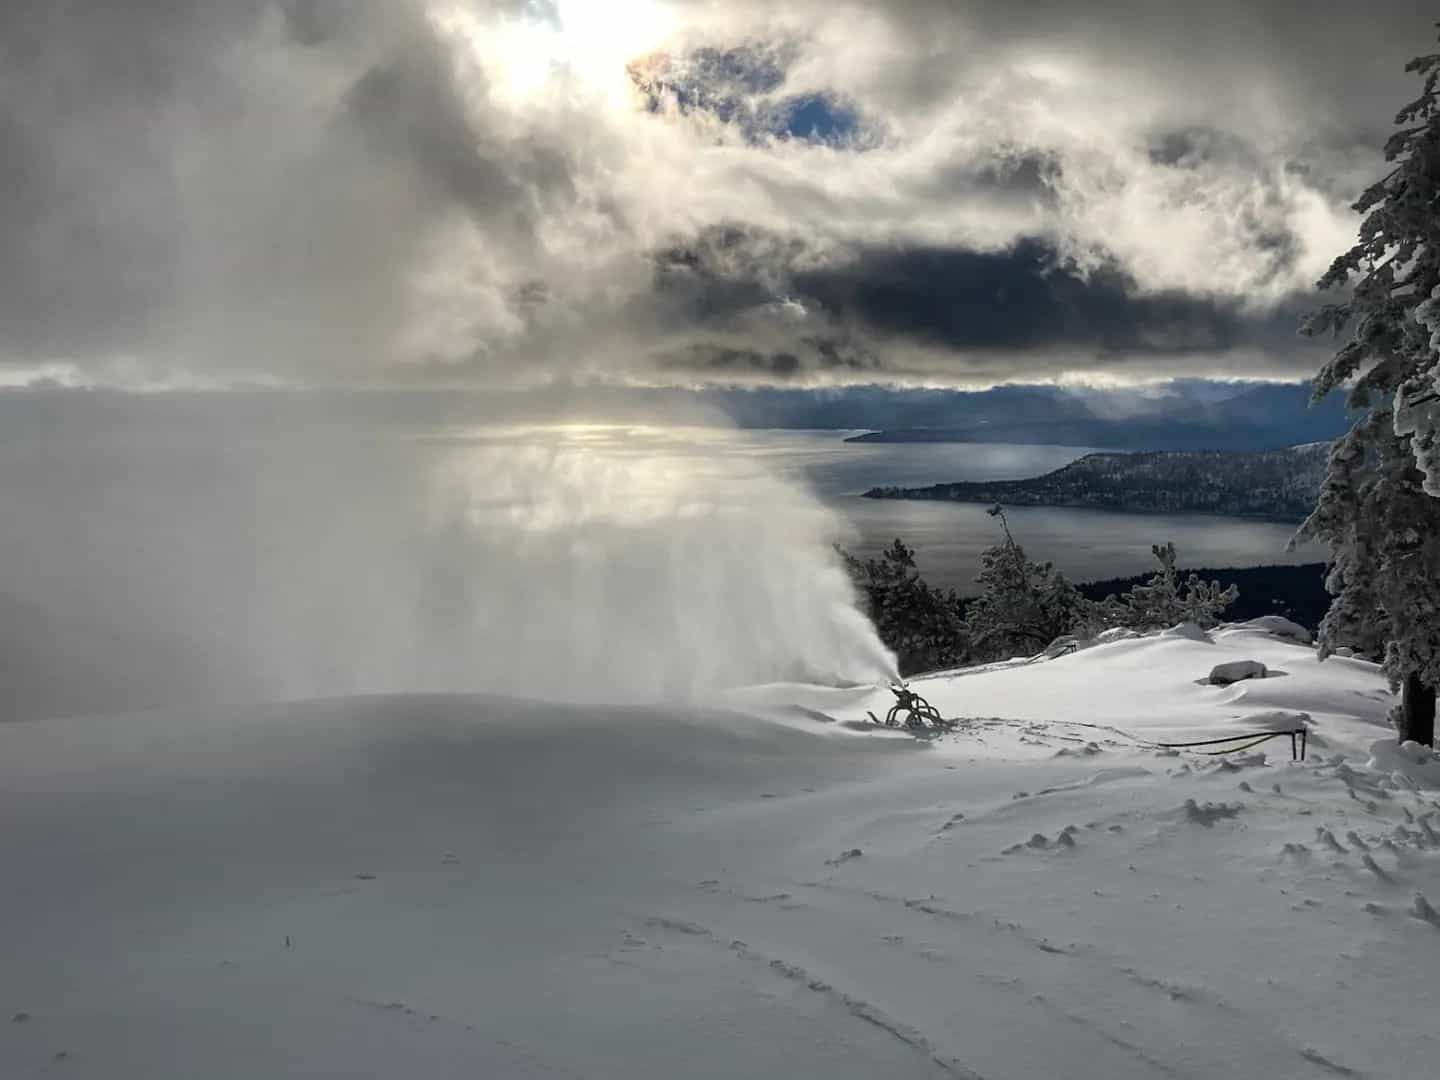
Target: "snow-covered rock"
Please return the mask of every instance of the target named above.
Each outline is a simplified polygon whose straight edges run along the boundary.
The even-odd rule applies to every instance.
[[[1180,638],[1200,642],[1208,643],[1212,640],[1203,628],[1193,622],[1182,622],[1161,632],[1160,636],[1166,638]]]
[[[1427,789],[1440,788],[1440,752],[1411,740],[1399,743],[1391,738],[1378,740],[1371,745],[1366,768],[1403,777],[1409,781]]]
[[[1287,618],[1276,615],[1267,615],[1240,622],[1224,624],[1224,629],[1244,630],[1249,629],[1262,631],[1283,639],[1306,645],[1312,644],[1313,635],[1304,627]]]
[[[1102,645],[1120,641],[1132,640],[1141,636],[1139,632],[1126,627],[1113,627],[1102,632],[1093,639],[1094,644]]]
[[[1263,678],[1267,675],[1267,667],[1259,661],[1246,659],[1229,661],[1214,665],[1209,673],[1208,680],[1211,684],[1223,686],[1248,679]]]

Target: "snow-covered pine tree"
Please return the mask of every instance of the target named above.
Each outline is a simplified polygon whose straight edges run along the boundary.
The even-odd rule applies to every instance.
[[[1300,533],[1325,540],[1331,546],[1331,564],[1326,586],[1335,598],[1320,627],[1321,659],[1342,645],[1351,646],[1363,655],[1382,657],[1387,676],[1403,695],[1393,717],[1400,737],[1429,745],[1434,739],[1435,687],[1440,684],[1440,501],[1426,494],[1407,438],[1395,434],[1389,409],[1376,409],[1358,422],[1335,446],[1318,506]]]
[[[1193,573],[1182,583],[1176,564],[1177,552],[1172,541],[1161,545],[1152,545],[1152,551],[1161,567],[1147,582],[1135,586],[1120,598],[1116,613],[1118,622],[1137,630],[1167,628],[1181,622],[1192,622],[1207,628],[1216,625],[1222,612],[1239,598],[1238,586],[1223,587],[1216,581],[1204,581]]]
[[[969,633],[971,652],[975,660],[997,659],[1036,652],[1071,630],[1083,617],[1088,603],[1068,580],[1048,562],[1041,563],[1030,560],[1010,532],[1001,507],[995,506],[986,511],[1001,520],[1005,541],[982,552],[981,569],[976,579],[982,590],[967,606],[965,622]]]
[[[1366,228],[1374,221],[1375,237],[1394,248],[1399,259],[1414,262],[1403,275],[1408,307],[1413,308],[1414,324],[1406,327],[1413,368],[1405,373],[1395,400],[1395,434],[1411,437],[1411,449],[1425,478],[1425,489],[1432,495],[1440,496],[1440,279],[1440,157],[1440,95],[1436,95],[1440,72],[1440,52],[1416,58],[1406,68],[1424,78],[1422,94],[1398,113],[1396,123],[1401,127],[1386,144],[1386,159],[1397,163],[1391,174],[1365,194],[1372,199]],[[1361,244],[1367,240],[1362,227]]]
[[[1440,54],[1429,54],[1406,65],[1424,79],[1422,95],[1396,115],[1400,129],[1386,142],[1385,155],[1395,168],[1360,197],[1353,208],[1364,215],[1356,245],[1337,258],[1316,286],[1322,290],[1350,286],[1349,297],[1315,312],[1301,328],[1307,334],[1351,330],[1349,338],[1313,380],[1316,401],[1350,380],[1349,405],[1365,411],[1333,449],[1318,505],[1297,535],[1325,542],[1332,552],[1328,586],[1335,598],[1321,628],[1322,656],[1343,644],[1374,651],[1382,642],[1386,673],[1403,694],[1395,719],[1401,738],[1433,743],[1436,687],[1440,671],[1440,500],[1425,495],[1423,469],[1436,469],[1437,354],[1426,319],[1436,315],[1431,297],[1440,297],[1440,105],[1437,100]]]
[[[1402,399],[1396,411],[1395,428],[1397,435],[1411,435],[1412,451],[1424,476],[1423,487],[1431,496],[1440,496],[1440,285],[1436,285],[1428,299],[1421,303],[1416,311],[1416,318],[1430,333],[1429,346],[1434,362],[1429,372],[1417,380],[1415,391]],[[1430,386],[1424,385],[1427,377]]]

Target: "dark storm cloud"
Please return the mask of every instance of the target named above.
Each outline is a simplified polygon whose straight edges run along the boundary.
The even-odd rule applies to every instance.
[[[722,343],[692,343],[671,349],[659,349],[656,360],[659,370],[680,375],[707,376],[722,382],[730,381],[748,385],[766,381],[787,382],[802,379],[815,379],[827,382],[853,382],[860,379],[885,378],[899,373],[889,369],[882,358],[868,350],[851,335],[841,333],[834,337],[810,336],[795,339],[791,349],[769,351]],[[738,332],[733,339],[742,341],[745,335]]]
[[[796,275],[796,295],[816,300],[828,310],[854,318],[891,336],[906,335],[958,350],[1026,350],[1061,346],[1125,353],[1189,353],[1224,350],[1253,341],[1255,328],[1239,315],[1235,306],[1176,293],[1138,296],[1122,274],[1109,268],[1082,277],[1064,266],[1044,243],[1028,239],[1001,253],[946,250],[865,251],[853,264]]]
[[[805,312],[808,326],[825,325],[824,333],[796,336],[796,350],[767,352],[738,346],[700,345],[666,358],[666,369],[743,375],[764,372],[787,378],[806,373],[831,376],[852,372],[906,374],[903,358],[860,342],[913,343],[966,356],[1034,353],[1125,357],[1129,361],[1220,353],[1241,349],[1290,349],[1303,296],[1275,309],[1249,310],[1234,300],[1193,296],[1180,292],[1144,293],[1121,271],[1111,265],[1081,275],[1042,239],[1026,238],[1006,250],[989,252],[940,248],[864,248],[850,258],[826,266],[803,268],[804,252],[778,238],[730,226],[706,231],[691,243],[672,246],[657,259],[657,289],[672,305],[673,324],[744,336],[755,313]]]
[[[660,363],[663,369],[695,373],[710,373],[730,376],[741,375],[757,375],[788,379],[799,373],[801,366],[800,358],[791,352],[764,353],[751,349],[731,348],[715,345],[694,344],[686,348],[678,355],[664,358]]]
[[[907,334],[954,348],[1029,348],[1053,346],[1081,346],[1125,350],[1144,346],[1156,351],[1214,350],[1235,344],[1239,321],[1215,304],[1178,295],[1133,298],[1125,280],[1113,270],[1082,277],[1059,265],[1055,253],[1036,240],[1024,240],[1005,252],[931,251],[865,252],[852,264],[796,276],[798,293],[891,334]]]
[[[711,226],[691,240],[664,248],[655,255],[655,289],[679,321],[722,325],[740,313],[769,303],[784,289],[792,266],[804,257],[804,242],[735,224]]]

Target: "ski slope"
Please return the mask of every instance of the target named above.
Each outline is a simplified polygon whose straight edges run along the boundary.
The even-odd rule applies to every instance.
[[[1184,628],[1049,659],[938,675],[914,685],[960,725],[933,740],[865,726],[891,700],[886,689],[776,685],[739,690],[715,707],[614,708],[479,696],[364,697],[269,706],[59,719],[0,726],[0,1076],[81,1078],[634,1077],[1096,1077],[1420,1077],[1434,1074],[1433,991],[1440,947],[1440,767],[1426,750],[1392,748],[1384,717],[1392,700],[1373,664],[1316,654],[1255,624],[1199,634]],[[1201,739],[1276,722],[1308,714],[1310,759],[1291,764],[1287,739],[1230,758],[1148,749],[1100,724],[1156,742]],[[1203,683],[1214,664],[1251,658],[1282,674],[1221,687]]]

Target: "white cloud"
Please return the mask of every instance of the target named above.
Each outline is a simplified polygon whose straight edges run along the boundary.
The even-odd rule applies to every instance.
[[[663,379],[664,361],[699,343],[797,357],[801,377],[988,378],[998,366],[1026,373],[1125,370],[1142,359],[1121,348],[971,349],[868,325],[858,315],[795,292],[796,274],[861,265],[865,252],[912,249],[1002,252],[1023,238],[1043,240],[1077,267],[1123,272],[1138,296],[1176,294],[1258,320],[1305,288],[1354,233],[1346,201],[1380,162],[1365,151],[1407,89],[1399,70],[1427,25],[1417,6],[1396,0],[1373,11],[1317,5],[1050,4],[591,3],[247,2],[149,0],[116,25],[93,26],[79,0],[58,0],[47,15],[0,15],[0,36],[34,46],[0,78],[0,158],[26,161],[12,213],[0,216],[0,364],[31,371],[62,362],[92,377],[246,379],[363,383],[435,378],[512,384],[580,372]],[[784,69],[769,98],[828,94],[854,108],[862,150],[747,131],[674,93],[651,112],[635,96],[624,64],[650,51],[748,47]],[[724,226],[744,237],[730,255],[756,295],[738,307],[710,310],[701,286],[681,305],[658,289],[655,255]],[[1263,340],[1195,350],[1150,327],[1132,336],[1152,364],[1228,371],[1236,355],[1278,371],[1293,363]],[[880,371],[822,364],[837,340],[879,359]],[[119,51],[143,56],[147,78],[105,59]]]

